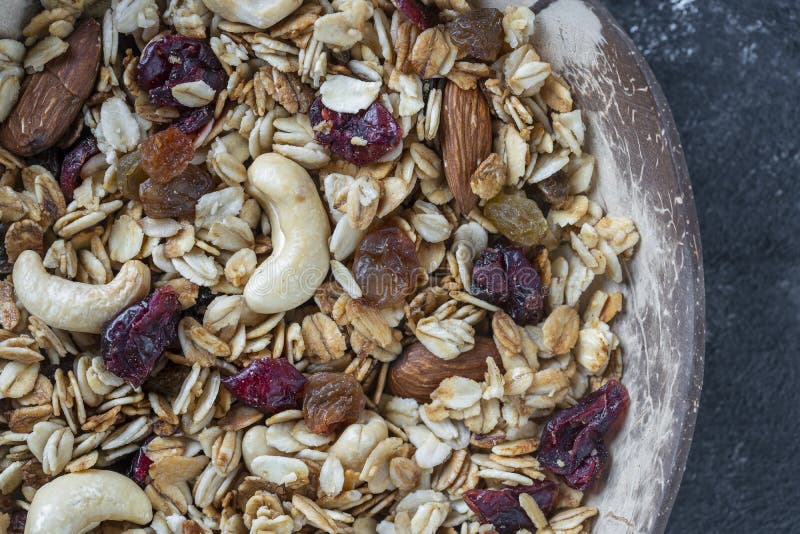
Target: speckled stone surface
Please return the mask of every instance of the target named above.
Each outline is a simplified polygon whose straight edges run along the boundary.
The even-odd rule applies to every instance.
[[[707,343],[704,388],[695,437],[682,486],[668,526],[667,533],[798,532],[796,515],[800,493],[800,324],[800,4],[795,0],[606,0],[606,5],[647,57],[668,98],[680,133],[693,184],[702,232],[707,300]]]

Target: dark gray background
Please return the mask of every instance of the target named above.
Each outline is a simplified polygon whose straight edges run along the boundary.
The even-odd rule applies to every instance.
[[[800,0],[606,0],[606,5],[644,53],[668,97],[681,137],[693,185],[702,230],[707,306],[707,342],[704,387],[695,436],[683,482],[668,526],[667,533],[800,532],[800,504],[800,330],[797,311],[800,306],[800,208]]]

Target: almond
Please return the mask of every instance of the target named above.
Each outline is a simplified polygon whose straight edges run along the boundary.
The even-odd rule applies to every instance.
[[[448,81],[443,95],[442,124],[442,149],[445,174],[450,188],[454,196],[456,209],[462,214],[467,214],[476,206],[478,198],[473,192],[470,186],[470,178],[481,162],[490,155],[492,146],[492,134],[490,112],[485,98],[478,88],[467,90],[459,88],[455,83]]]
[[[430,402],[430,393],[436,389],[443,379],[454,376],[460,376],[478,381],[482,381],[487,370],[486,358],[490,356],[494,358],[498,366],[502,369],[502,363],[493,339],[485,338],[477,338],[474,348],[451,360],[444,360],[436,356],[425,348],[421,343],[415,343],[407,347],[399,358],[392,363],[389,373],[389,388],[393,394],[401,397],[412,398],[424,403]]]
[[[94,88],[94,81],[98,71],[100,55],[100,26],[94,19],[88,18],[83,20],[66,41],[69,46],[66,52],[46,65],[44,70],[28,77],[22,87],[19,100],[0,130],[0,144],[18,155],[28,157],[50,148],[68,131],[84,103]]]

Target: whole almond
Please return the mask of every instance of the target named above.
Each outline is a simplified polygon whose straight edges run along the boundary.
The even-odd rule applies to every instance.
[[[470,186],[470,178],[478,166],[491,153],[492,143],[491,119],[488,105],[484,96],[478,88],[467,90],[459,88],[455,83],[448,81],[444,91],[442,115],[442,146],[444,169],[449,186],[454,196],[456,209],[462,214],[467,214],[476,206],[478,198],[473,192]]]
[[[487,338],[477,338],[473,349],[464,353],[451,360],[443,360],[429,351],[420,343],[415,343],[407,347],[401,356],[391,364],[388,380],[389,388],[393,394],[401,397],[412,398],[424,403],[430,402],[430,395],[444,379],[453,376],[461,376],[478,381],[482,381],[487,370],[486,358],[491,356],[502,370],[502,364],[494,340]]]
[[[71,127],[84,102],[92,92],[99,65],[101,47],[100,43],[101,27],[92,17],[81,22],[66,41],[70,46],[64,54],[47,64],[44,70],[28,77],[23,84],[19,100],[0,130],[0,144],[17,155],[29,157],[53,146]]]

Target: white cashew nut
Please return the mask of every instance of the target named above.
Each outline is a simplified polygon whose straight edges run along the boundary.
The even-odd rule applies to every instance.
[[[230,21],[244,23],[262,29],[269,27],[286,17],[302,4],[302,0],[203,0],[207,8]]]
[[[27,250],[21,253],[15,262],[12,275],[16,294],[23,305],[30,313],[38,317],[50,326],[75,332],[92,333],[101,333],[105,325],[128,306],[142,299],[148,294],[150,287],[150,271],[146,265],[138,261],[127,261],[113,280],[105,285],[94,285],[67,280],[50,274],[46,271],[39,255],[35,251]]]
[[[268,153],[257,157],[248,169],[247,192],[258,201],[269,217],[271,226],[272,254],[258,267],[245,286],[244,295],[248,306],[256,312],[267,314],[283,312],[294,308],[309,300],[327,276],[329,265],[328,239],[330,235],[330,225],[316,187],[308,173],[294,161],[275,153]]]
[[[35,495],[28,512],[24,534],[77,534],[87,532],[106,520],[127,521],[142,525],[152,521],[152,509],[150,501],[142,489],[130,479],[116,472],[104,470],[87,470],[87,471],[60,476],[40,488]]]

